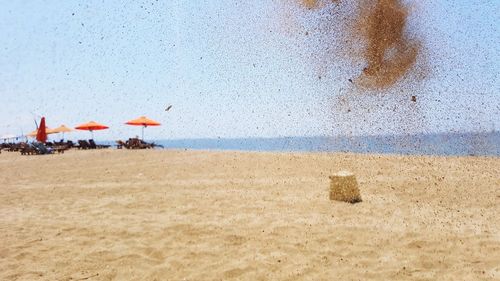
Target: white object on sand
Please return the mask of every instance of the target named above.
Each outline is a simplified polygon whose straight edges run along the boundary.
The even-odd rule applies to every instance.
[[[343,202],[356,203],[362,201],[356,178],[354,174],[350,172],[346,171],[341,171],[329,177],[331,181],[330,184],[330,200],[345,201]]]

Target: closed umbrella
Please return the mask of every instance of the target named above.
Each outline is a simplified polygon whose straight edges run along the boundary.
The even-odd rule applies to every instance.
[[[42,143],[45,143],[47,139],[47,135],[45,121],[45,117],[42,117],[41,120],[40,125],[37,132],[36,136],[36,140]]]
[[[158,126],[162,125],[158,122],[143,116],[140,117],[129,121],[124,124],[136,126],[142,126],[142,139],[144,139],[144,128],[146,128],[149,126]]]

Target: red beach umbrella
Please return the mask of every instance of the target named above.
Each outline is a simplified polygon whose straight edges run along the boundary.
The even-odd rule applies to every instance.
[[[74,128],[80,130],[85,130],[90,131],[92,135],[92,140],[93,138],[93,131],[97,130],[101,130],[108,129],[109,127],[105,125],[92,121],[90,121],[90,122],[79,125],[76,127]]]
[[[40,125],[37,131],[36,140],[42,143],[45,143],[47,140],[47,134],[46,130],[45,117],[42,117],[41,120]]]
[[[144,116],[141,116],[141,117],[131,120],[125,123],[125,124],[129,125],[138,126],[142,126],[142,139],[144,139],[144,128],[146,128],[149,126],[158,126],[162,125],[158,122],[148,118]]]

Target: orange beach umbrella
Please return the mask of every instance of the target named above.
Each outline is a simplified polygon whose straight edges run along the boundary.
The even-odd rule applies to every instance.
[[[90,122],[79,125],[74,128],[80,130],[85,130],[90,131],[92,135],[92,140],[93,138],[93,131],[96,130],[101,130],[108,129],[109,127],[105,125],[92,121],[90,121]]]
[[[141,117],[131,120],[125,123],[125,124],[129,125],[138,126],[142,126],[142,139],[144,139],[144,128],[146,128],[149,126],[158,126],[162,125],[158,122],[148,118],[144,116],[141,116]]]
[[[72,132],[73,130],[64,125],[62,125],[58,127],[51,130],[52,131],[56,133],[61,133]]]
[[[50,132],[57,133],[62,133],[62,137],[64,140],[64,134],[68,132],[72,132],[73,130],[64,125],[62,125],[58,127],[51,130],[50,131]]]
[[[38,129],[36,130],[35,130],[27,134],[26,136],[31,137],[36,137],[37,133],[38,133]],[[46,128],[46,133],[47,135],[57,133],[55,132],[51,129],[47,127]]]

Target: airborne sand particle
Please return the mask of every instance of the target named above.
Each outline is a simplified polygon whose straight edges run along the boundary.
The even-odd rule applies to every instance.
[[[335,25],[340,26],[342,34],[337,34],[338,38],[332,40],[332,49],[352,50],[349,55],[353,62],[363,61],[364,66],[357,78],[352,80],[361,87],[369,89],[385,89],[393,86],[406,75],[410,73],[417,61],[417,57],[421,49],[419,41],[409,36],[406,31],[409,12],[408,7],[403,4],[401,0],[357,0],[354,5],[347,5],[349,11],[343,14],[348,16],[340,17],[334,14],[343,7],[338,5],[336,9],[331,10],[332,16],[328,19]],[[340,0],[301,0],[301,5],[312,12],[323,13],[320,8],[333,3],[338,4]],[[354,51],[359,49],[360,41],[363,45],[360,52]],[[332,28],[327,23],[323,28]],[[338,44],[342,46],[333,46]]]
[[[361,34],[367,45],[364,54],[364,58],[367,64],[360,77],[360,82],[365,86],[369,88],[385,88],[394,85],[400,78],[406,74],[415,63],[417,55],[419,51],[419,44],[405,35],[405,30],[408,14],[407,8],[401,4],[400,0],[378,0],[375,5],[372,5],[366,0],[356,22],[360,24],[361,28]]]

